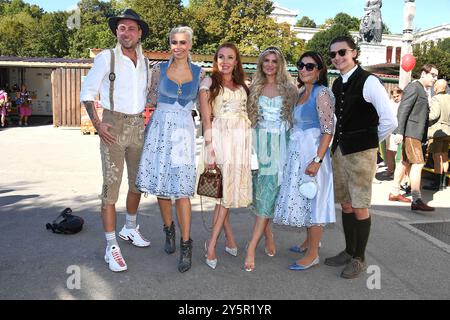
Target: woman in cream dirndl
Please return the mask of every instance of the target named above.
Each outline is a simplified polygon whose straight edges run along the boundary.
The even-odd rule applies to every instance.
[[[220,45],[214,56],[213,71],[211,76],[204,79],[200,86],[200,108],[205,139],[204,158],[199,160],[206,166],[211,167],[218,166],[222,172],[223,178],[223,199],[218,199],[214,211],[213,226],[209,241],[205,242],[206,264],[214,270],[217,264],[216,245],[220,232],[224,229],[227,243],[224,250],[233,256],[237,256],[237,248],[229,217],[231,208],[248,207],[252,201],[251,171],[250,167],[251,147],[251,128],[246,109],[248,88],[245,83],[245,78],[239,51],[233,43],[225,43]]]

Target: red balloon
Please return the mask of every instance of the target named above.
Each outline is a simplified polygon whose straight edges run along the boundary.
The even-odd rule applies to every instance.
[[[407,54],[402,57],[402,61],[401,66],[404,71],[409,72],[413,70],[416,64],[416,60],[414,56],[411,54]]]

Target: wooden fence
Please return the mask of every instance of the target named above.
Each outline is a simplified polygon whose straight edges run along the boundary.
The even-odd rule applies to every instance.
[[[53,119],[53,124],[57,127],[61,126],[74,127],[78,127],[83,126],[83,110],[81,110],[80,97],[81,82],[83,76],[87,75],[89,68],[59,68],[52,71],[52,97]],[[398,85],[398,79],[382,78],[385,87],[389,94],[390,90],[395,86]],[[329,82],[331,87],[332,82],[337,78],[337,74],[329,74]]]
[[[54,126],[80,127],[81,121],[81,111],[80,98],[81,78],[87,74],[89,69],[75,68],[58,68],[53,71],[51,80],[52,82],[52,96],[53,122]]]

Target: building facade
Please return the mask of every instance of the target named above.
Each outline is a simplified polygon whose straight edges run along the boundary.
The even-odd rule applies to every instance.
[[[272,17],[277,23],[288,23],[296,34],[298,38],[303,40],[306,42],[310,41],[316,33],[323,30],[319,28],[295,27],[296,21],[297,23],[298,10],[293,10],[282,7],[275,2]],[[380,46],[383,47],[385,60],[380,63],[399,64],[400,62],[402,43],[402,34],[383,34]],[[431,41],[436,42],[450,37],[450,24],[445,24],[425,30],[413,33],[413,45]],[[355,40],[359,40],[360,36],[358,31],[352,31],[351,34]],[[366,61],[361,61],[362,65],[371,65],[370,60]],[[364,52],[360,53],[364,56]]]

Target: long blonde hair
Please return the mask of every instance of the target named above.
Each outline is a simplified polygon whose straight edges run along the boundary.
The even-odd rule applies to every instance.
[[[259,109],[258,102],[259,98],[262,94],[264,87],[267,83],[267,79],[263,71],[262,66],[265,59],[269,54],[275,54],[277,58],[277,63],[276,82],[278,91],[283,98],[283,105],[281,113],[281,118],[286,121],[291,125],[292,123],[292,116],[291,111],[298,93],[294,89],[293,81],[287,70],[287,63],[280,49],[276,47],[269,47],[262,52],[258,58],[257,63],[257,68],[251,85],[250,86],[250,92],[247,107],[248,115],[253,127],[255,126],[259,119]]]

